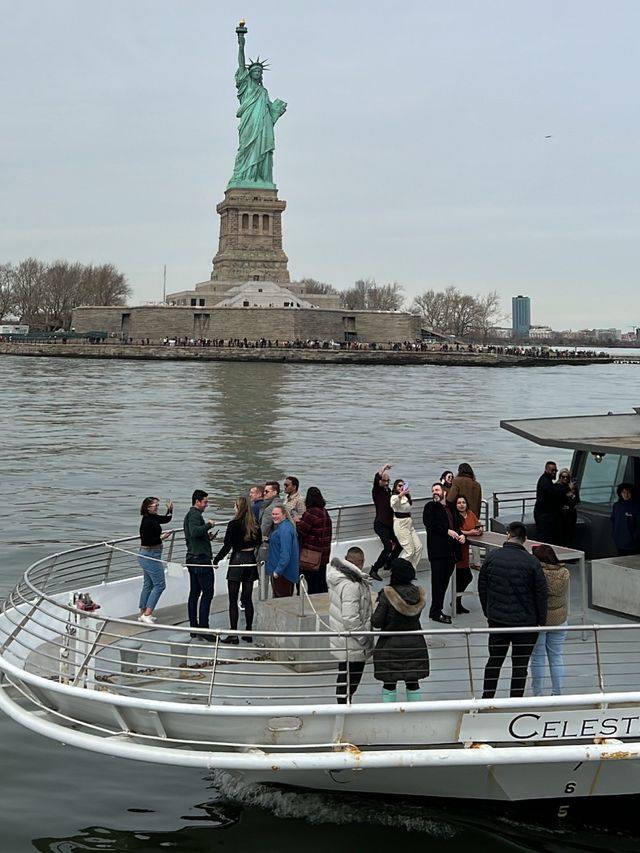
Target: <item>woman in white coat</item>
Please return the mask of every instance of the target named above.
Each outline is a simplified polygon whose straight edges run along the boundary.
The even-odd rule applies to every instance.
[[[419,537],[414,527],[411,515],[412,500],[409,491],[409,484],[399,478],[394,483],[390,502],[394,517],[394,534],[398,543],[403,547],[399,557],[408,560],[416,571],[422,555],[423,548]]]
[[[329,624],[331,632],[356,632],[371,631],[372,602],[371,597],[371,582],[369,576],[362,571],[364,564],[364,553],[360,548],[354,547],[348,550],[345,559],[333,558],[327,569],[327,581],[329,597]],[[360,636],[340,637],[335,636],[330,638],[331,654],[338,659],[338,676],[336,686],[336,700],[340,705],[350,702],[361,681],[366,661],[373,651],[373,636]]]

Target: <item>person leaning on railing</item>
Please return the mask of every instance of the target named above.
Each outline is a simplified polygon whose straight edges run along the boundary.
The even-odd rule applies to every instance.
[[[139,601],[140,612],[137,620],[147,623],[154,623],[155,619],[152,614],[166,585],[164,570],[162,559],[163,540],[168,538],[171,534],[162,532],[161,525],[169,523],[172,518],[173,503],[170,499],[166,504],[166,515],[158,516],[159,498],[151,496],[144,499],[141,506],[140,513],[142,517],[139,530],[140,536],[140,546],[138,556],[138,561],[142,569],[144,579]]]

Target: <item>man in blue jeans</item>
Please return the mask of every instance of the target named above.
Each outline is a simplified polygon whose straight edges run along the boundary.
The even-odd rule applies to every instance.
[[[212,564],[211,529],[215,523],[211,520],[205,521],[203,514],[208,505],[208,494],[202,490],[194,490],[192,497],[192,505],[184,518],[183,527],[187,549],[186,562],[189,571],[190,587],[188,602],[189,623],[192,628],[209,628],[209,614],[214,592],[214,572]],[[215,642],[214,636],[191,633],[192,637],[202,636],[206,641]]]

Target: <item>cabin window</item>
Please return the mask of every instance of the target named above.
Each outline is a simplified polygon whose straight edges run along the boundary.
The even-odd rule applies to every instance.
[[[617,500],[616,488],[619,483],[624,481],[625,472],[627,465],[628,457],[615,454],[604,454],[598,463],[595,456],[590,453],[586,453],[584,467],[579,488],[581,501],[587,503],[609,505]]]

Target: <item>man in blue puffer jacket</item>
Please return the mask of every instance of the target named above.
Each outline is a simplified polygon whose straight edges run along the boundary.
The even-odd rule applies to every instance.
[[[507,538],[502,548],[491,551],[484,561],[479,574],[478,589],[481,604],[490,628],[537,627],[545,624],[547,608],[547,586],[543,570],[537,558],[528,553],[525,547],[526,529],[522,523],[514,522],[508,526]],[[529,659],[538,636],[538,631],[520,632],[504,632],[489,635],[488,644],[489,658],[485,667],[483,693],[482,698],[494,698],[501,669],[510,645],[512,646],[512,672],[510,697],[523,697],[525,689]]]

